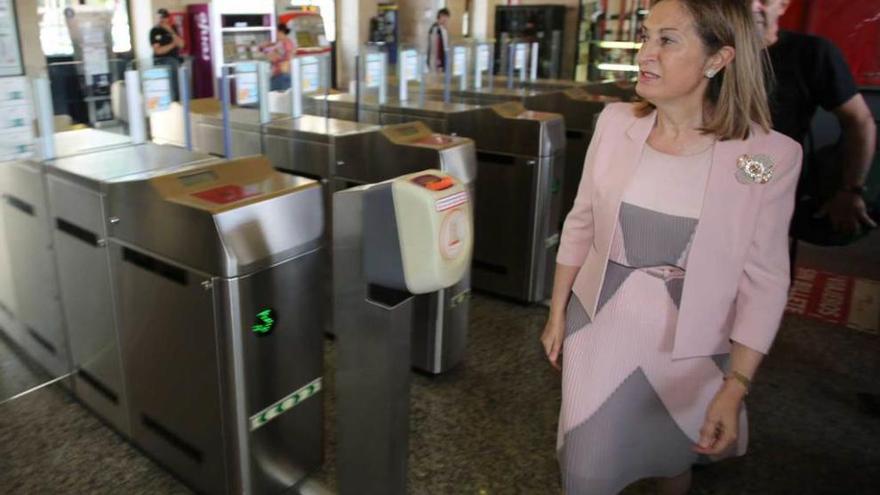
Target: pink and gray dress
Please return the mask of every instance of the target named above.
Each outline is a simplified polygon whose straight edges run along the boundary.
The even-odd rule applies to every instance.
[[[697,155],[674,156],[661,153],[646,145],[641,162],[623,197],[595,318],[591,322],[582,303],[573,293],[567,307],[565,338],[563,348],[563,389],[557,445],[565,492],[570,495],[597,495],[617,493],[636,480],[651,477],[671,477],[683,473],[694,463],[711,461],[693,452],[708,405],[722,384],[727,355],[673,360],[672,349],[689,248],[699,219],[710,164],[712,147]],[[738,445],[722,457],[744,454],[747,441],[745,409],[741,413]]]

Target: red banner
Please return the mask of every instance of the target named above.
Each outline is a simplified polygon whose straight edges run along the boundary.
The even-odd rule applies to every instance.
[[[788,314],[798,315],[871,333],[880,332],[880,282],[836,274],[810,268],[798,267],[795,278],[791,286],[786,310]]]
[[[817,35],[831,40],[843,53],[858,84],[864,86],[880,86],[880,0],[792,0],[789,8],[780,23],[783,28]]]
[[[212,59],[209,4],[194,4],[186,6],[190,24],[190,41],[192,61],[193,98],[205,98],[214,96],[214,77]]]

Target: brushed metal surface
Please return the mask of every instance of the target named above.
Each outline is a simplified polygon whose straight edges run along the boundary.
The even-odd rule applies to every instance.
[[[167,224],[121,214],[116,228],[130,223],[145,232],[136,235],[133,227],[126,231],[130,236],[110,239],[111,267],[118,293],[116,304],[130,400],[132,436],[142,448],[199,491],[211,493],[278,493],[298,482],[319,464],[322,457],[322,395],[315,396],[251,432],[249,417],[322,375],[323,367],[323,333],[328,277],[321,191],[315,182],[288,177],[290,181],[306,186],[265,201],[247,204],[212,215],[190,208],[166,210],[160,207],[165,201],[150,195],[147,181],[139,179],[121,181],[125,190],[110,189],[111,198],[150,200],[143,209],[179,217],[202,230],[189,236],[222,246],[234,263],[206,263],[192,252],[188,236],[177,236],[173,247]],[[277,323],[270,334],[258,335],[250,330],[261,310],[273,309]],[[130,262],[133,257],[148,258],[151,262]],[[160,270],[148,268],[158,264],[166,265]]]
[[[478,158],[475,188],[475,243],[473,287],[527,302],[535,302],[545,299],[546,279],[552,280],[554,264],[546,262],[552,254],[543,245],[558,234],[561,221],[557,220],[566,174],[561,170],[565,163],[559,154],[566,144],[565,120],[561,114],[535,115],[524,112],[512,116],[488,105],[522,101],[558,93],[500,88],[495,91],[488,90],[465,92],[481,105],[451,104],[428,100],[421,106],[414,102],[401,104],[393,101],[381,106],[371,101],[362,102],[358,111],[362,120],[379,122],[385,125],[420,119],[436,132],[449,133],[473,139]],[[376,182],[388,176],[389,164],[370,164],[369,171],[349,169],[341,170],[333,184],[352,184]],[[354,111],[356,103],[351,93],[317,97],[321,104],[325,102],[333,117]],[[376,153],[374,146],[362,145],[360,154]],[[392,155],[405,164],[412,152]],[[589,102],[580,108],[601,109],[601,103]],[[349,155],[343,150],[342,155],[347,164]],[[543,107],[530,110],[549,112]],[[416,311],[422,311],[417,302]]]
[[[17,343],[54,377],[70,372],[69,349],[60,300],[59,287],[49,223],[50,216],[46,185],[39,162],[17,161],[3,164],[7,190],[3,194],[2,208],[4,217],[6,240],[17,307],[17,317],[27,330]],[[30,213],[17,209],[14,204],[24,204],[30,209]]]
[[[106,188],[106,184],[122,177],[157,170],[168,169],[199,162],[215,160],[212,156],[202,153],[192,152],[175,146],[147,143],[138,145],[132,145],[56,159],[46,162],[48,174],[97,190]]]
[[[321,185],[313,180],[287,175],[278,178],[293,186],[307,188],[295,194],[281,195],[217,214],[176,203],[164,201],[150,183],[151,174],[134,175],[108,185],[108,215],[119,219],[117,223],[109,225],[109,235],[205,272],[232,277],[254,272],[300,253],[314,249],[315,241],[325,231],[324,209],[315,207],[315,198],[321,199]],[[208,170],[212,164],[199,164],[187,168],[194,170]],[[277,225],[297,226],[295,228],[278,228]]]
[[[334,331],[337,337],[337,367],[336,377],[337,399],[337,476],[341,493],[405,493],[409,440],[410,335],[414,318],[414,298],[410,297],[388,304],[368,300],[367,287],[363,279],[361,231],[365,227],[362,222],[362,194],[355,189],[334,194],[334,209],[337,213],[333,234]]]
[[[109,183],[130,175],[163,170],[173,170],[189,164],[216,160],[208,155],[186,151],[180,148],[148,144],[117,148],[54,160],[47,163],[49,194],[53,210],[52,224],[61,295],[71,352],[72,366],[79,372],[75,377],[77,395],[94,411],[109,422],[124,435],[130,436],[129,412],[124,382],[118,332],[113,311],[114,300],[107,247],[105,191]],[[62,222],[72,228],[62,229]]]
[[[188,275],[186,284],[177,283],[124,260],[123,249],[132,249],[110,240],[110,257],[118,293],[117,306],[123,359],[126,366],[126,383],[129,397],[132,438],[144,450],[197,490],[209,493],[228,493],[228,484],[223,433],[219,375],[214,295],[199,283],[210,278],[179,265]]]
[[[250,417],[321,376],[323,372],[323,326],[329,303],[328,297],[330,273],[327,251],[322,247],[255,274],[239,278],[218,280],[215,286],[226,317],[220,321],[221,379],[225,397],[234,398],[239,407],[231,408],[231,400],[226,403],[228,423],[224,428],[228,446],[233,444],[233,430],[237,439],[245,439],[246,449],[238,441],[237,452],[230,452],[227,458],[243,457],[247,470],[230,463],[232,491],[242,493],[279,493],[300,481],[309,473],[319,467],[323,458],[323,393],[318,393],[254,431],[249,430]],[[257,313],[268,308],[273,310],[276,325],[268,335],[258,335],[251,331]],[[232,373],[238,367],[241,379],[236,380]]]
[[[18,311],[18,306],[15,294],[14,282],[11,272],[11,261],[9,251],[7,245],[7,236],[5,224],[5,208],[0,207],[0,312],[11,322],[4,326],[10,326]],[[11,182],[7,175],[8,168],[6,163],[0,163],[0,200],[2,200],[4,194],[10,191]]]

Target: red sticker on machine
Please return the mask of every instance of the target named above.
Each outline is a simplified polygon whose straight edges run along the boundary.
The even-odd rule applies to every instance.
[[[446,259],[452,260],[460,256],[468,238],[469,234],[467,218],[465,214],[462,210],[458,209],[450,212],[443,218],[440,229],[440,247],[441,255]]]
[[[453,194],[437,200],[435,204],[436,210],[439,212],[454,208],[463,204],[467,203],[469,199],[467,191],[461,191],[461,192]]]
[[[251,197],[259,195],[259,191],[251,188],[246,189],[240,185],[231,184],[233,185],[225,185],[191,194],[200,199],[216,204],[229,204]]]

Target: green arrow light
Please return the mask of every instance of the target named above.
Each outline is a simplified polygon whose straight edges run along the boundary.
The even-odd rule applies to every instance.
[[[265,309],[256,314],[256,321],[252,326],[252,332],[259,335],[265,335],[271,332],[276,322],[276,318],[273,309]]]

